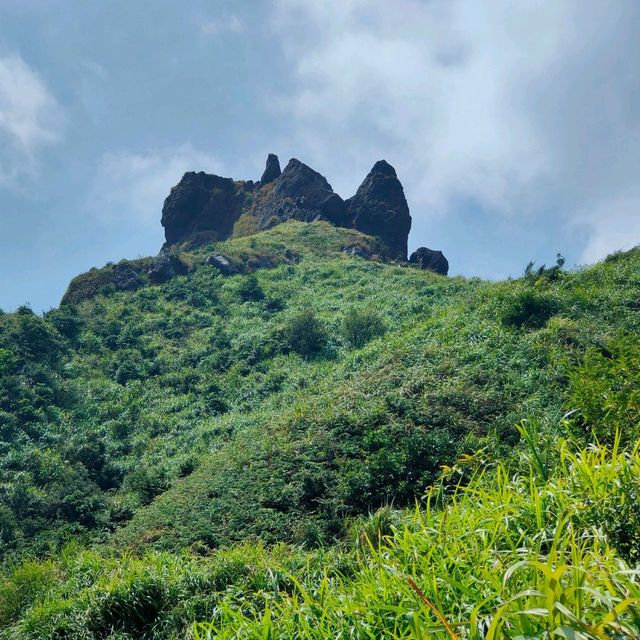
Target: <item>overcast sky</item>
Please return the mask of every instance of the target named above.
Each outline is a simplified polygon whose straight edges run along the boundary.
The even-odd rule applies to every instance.
[[[453,274],[494,278],[520,275],[528,260],[551,263],[560,251],[571,265],[594,262],[611,251],[640,243],[640,0],[489,0],[247,0],[243,1],[83,0],[55,3],[43,0],[4,0],[0,5],[0,308],[8,311],[27,301],[37,312],[57,305],[71,277],[96,265],[158,252],[163,240],[160,218],[163,198],[186,170],[202,170],[240,179],[259,179],[268,152],[278,153],[282,164],[294,156],[321,172],[344,198],[352,194],[376,160],[383,158],[394,165],[403,184],[413,218],[409,250],[423,245],[445,251]]]

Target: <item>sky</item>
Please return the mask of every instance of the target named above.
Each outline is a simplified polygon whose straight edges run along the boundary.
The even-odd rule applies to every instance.
[[[375,162],[383,157],[397,169],[414,219],[408,246],[441,249],[450,261],[450,273],[494,279],[520,275],[529,261],[551,264],[559,251],[571,266],[593,263],[613,251],[640,244],[640,2],[636,0],[393,0],[189,0],[70,0],[64,3],[30,0],[4,0],[0,5],[0,308],[9,312],[25,302],[38,312],[57,306],[72,276],[110,261],[156,254],[164,240],[160,220],[163,200],[185,171],[200,170],[238,179],[259,179],[269,152],[278,154],[283,165],[294,156],[323,174],[342,197],[351,196]]]

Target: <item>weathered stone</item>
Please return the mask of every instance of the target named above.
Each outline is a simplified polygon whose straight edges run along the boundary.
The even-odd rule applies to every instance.
[[[323,176],[298,160],[291,159],[280,176],[273,183],[273,188],[270,194],[255,209],[257,228],[262,230],[291,219],[309,222],[320,220],[326,220],[336,225],[343,226],[346,219],[346,211],[344,202],[340,196],[332,191],[331,186]]]
[[[352,245],[350,246],[344,247],[342,251],[346,254],[350,256],[363,258],[367,259],[371,257],[371,255],[361,247],[357,245]]]
[[[114,265],[113,264],[111,282],[117,290],[128,291],[133,291],[144,285],[145,283],[141,276],[130,265],[121,262]]]
[[[413,264],[417,264],[420,268],[434,272],[443,275],[448,275],[449,265],[448,261],[442,252],[438,250],[432,250],[425,247],[421,247],[412,253],[408,261]]]
[[[152,284],[161,284],[179,275],[185,275],[188,271],[187,267],[178,259],[164,252],[158,255],[154,260],[147,272],[149,279]]]
[[[263,185],[269,183],[273,181],[281,175],[281,170],[279,162],[278,156],[274,154],[269,154],[266,162],[266,166],[265,170],[262,175],[260,182]]]
[[[390,259],[406,260],[408,235],[411,227],[411,217],[402,186],[398,179],[394,168],[382,159],[376,163],[357,191],[356,195],[346,201],[350,225],[365,234],[379,237],[387,246]]]
[[[213,254],[208,256],[206,260],[206,264],[216,267],[222,274],[227,276],[234,275],[239,273],[238,269],[222,254]]]
[[[79,275],[72,279],[62,299],[61,304],[76,304],[84,300],[90,299],[98,295],[111,293],[115,291],[133,291],[145,285],[145,279],[141,276],[142,268],[139,262],[122,261],[116,264],[108,264],[100,269],[94,268],[89,271]]]
[[[291,159],[281,173],[277,156],[270,154],[260,183],[240,182],[204,173],[187,173],[171,191],[164,204],[162,218],[166,240],[165,246],[181,243],[185,249],[197,248],[209,242],[226,240],[233,234],[235,224],[242,215],[242,228],[260,231],[292,219],[307,222],[323,220],[338,226],[356,229],[366,234],[380,238],[386,249],[381,252],[381,256],[395,260],[406,260],[408,235],[411,225],[411,218],[402,187],[393,168],[384,160],[377,162],[354,196],[345,202],[333,189],[324,177],[297,159]],[[166,277],[161,272],[152,277]]]
[[[202,237],[202,242],[224,240],[230,237],[235,223],[242,212],[242,208],[245,202],[245,194],[253,192],[253,183],[235,182],[231,179],[208,174],[190,172],[185,174],[181,180],[171,191],[164,204],[162,214],[162,224],[165,229],[166,246],[197,236]]]

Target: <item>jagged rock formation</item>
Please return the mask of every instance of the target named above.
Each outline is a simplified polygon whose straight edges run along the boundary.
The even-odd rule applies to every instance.
[[[377,239],[365,249],[359,242],[344,244],[342,253],[367,259],[407,261],[407,238],[411,227],[411,217],[402,186],[393,167],[384,160],[377,161],[354,196],[345,201],[336,193],[324,177],[297,159],[291,159],[282,172],[277,155],[269,154],[260,182],[240,181],[200,172],[187,172],[165,200],[162,213],[166,242],[158,256],[132,261],[126,260],[81,274],[72,280],[61,304],[74,304],[103,293],[134,290],[148,284],[161,284],[179,275],[186,275],[191,269],[180,258],[180,250],[196,250],[210,242],[222,241],[268,229],[289,220],[306,222],[323,221],[342,228],[355,230]],[[265,256],[251,255],[231,261],[223,254],[215,253],[206,257],[206,263],[218,269],[222,275],[231,275],[274,266],[280,261]],[[450,265],[442,253],[422,247],[411,255],[410,261],[422,268],[446,275]],[[280,260],[294,265],[300,257],[287,248]],[[172,245],[181,245],[176,252]]]
[[[383,160],[376,163],[354,196],[346,201],[339,196],[324,177],[297,159],[291,159],[281,173],[278,157],[270,153],[260,182],[240,182],[203,173],[187,173],[171,191],[164,204],[162,218],[167,246],[188,241],[192,246],[215,240],[225,240],[233,235],[235,224],[240,217],[252,220],[249,226],[260,231],[292,219],[308,222],[324,220],[341,227],[354,228],[366,234],[380,238],[387,247],[387,258],[403,261],[407,259],[407,239],[411,224],[411,217],[401,184],[393,167]]]
[[[359,188],[355,196],[346,201],[351,226],[364,233],[382,238],[389,248],[391,258],[399,260],[406,260],[408,235],[411,227],[411,218],[408,206],[401,183],[398,179],[394,168],[382,159],[376,163]]]
[[[442,252],[438,250],[432,250],[425,247],[421,247],[412,253],[408,261],[413,264],[417,264],[420,268],[434,272],[443,275],[448,275],[449,265],[448,261]]]
[[[185,174],[178,184],[172,189],[163,206],[161,223],[165,229],[166,246],[186,240],[198,238],[202,243],[227,239],[232,235],[234,224],[242,212],[246,196],[253,194],[253,182],[239,182],[202,172],[190,172]]]
[[[267,158],[265,170],[260,180],[261,186],[272,182],[281,175],[281,170],[279,162],[278,156],[270,153]]]
[[[259,204],[254,211],[258,229],[262,230],[291,219],[309,222],[320,220],[326,220],[338,226],[345,226],[346,216],[346,210],[345,203],[339,195],[333,192],[331,186],[323,176],[295,158],[291,159],[280,176],[273,183],[273,189],[263,202]]]

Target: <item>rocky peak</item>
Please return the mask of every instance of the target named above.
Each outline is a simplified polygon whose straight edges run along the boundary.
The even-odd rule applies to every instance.
[[[258,229],[265,229],[287,220],[293,219],[308,222],[319,220],[326,220],[339,226],[344,226],[346,210],[344,202],[338,194],[334,193],[331,186],[323,176],[295,158],[289,161],[281,175],[273,181],[273,189],[266,199],[256,207],[255,214]]]
[[[370,172],[370,174],[379,174],[390,177],[397,178],[396,172],[393,166],[383,159],[376,162]]]
[[[206,173],[187,173],[171,191],[164,204],[161,221],[165,229],[166,246],[187,241],[193,246],[207,242],[225,240],[232,236],[235,224],[242,215],[243,227],[263,230],[292,219],[307,222],[323,220],[338,226],[356,229],[368,235],[378,237],[387,248],[386,257],[404,262],[407,258],[407,240],[411,225],[411,217],[402,186],[393,167],[383,159],[376,162],[354,196],[345,201],[335,193],[326,178],[296,158],[289,161],[282,172],[276,154],[269,154],[264,172],[259,183],[238,181]]]
[[[443,275],[448,275],[449,265],[448,261],[442,252],[438,250],[433,250],[425,247],[421,247],[412,253],[409,259],[410,263],[418,265],[420,268],[434,272]]]
[[[226,240],[232,234],[234,223],[241,214],[245,193],[253,191],[253,183],[235,182],[231,179],[201,172],[188,172],[172,190],[164,203],[161,222],[165,230],[166,246],[199,236],[204,241]]]
[[[270,153],[268,156],[265,169],[260,180],[261,185],[267,184],[273,181],[281,175],[281,170],[279,162],[278,156]]]
[[[395,169],[384,160],[379,160],[374,166],[358,189],[356,195],[346,201],[349,218],[352,226],[363,233],[379,237],[385,242],[393,259],[407,260],[407,244],[408,236],[411,226],[411,218],[408,206],[401,183],[397,178]]]

